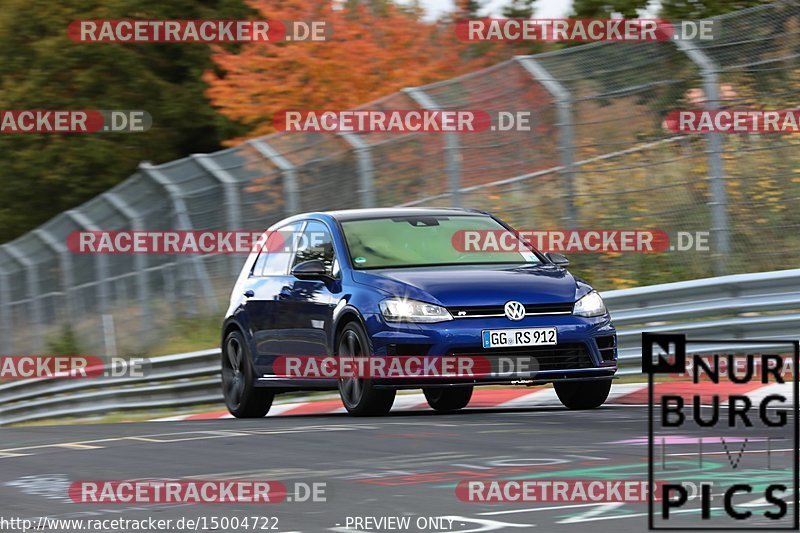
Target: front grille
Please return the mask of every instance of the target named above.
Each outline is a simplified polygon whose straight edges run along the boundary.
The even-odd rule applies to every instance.
[[[452,350],[448,355],[470,356],[483,357],[489,360],[493,371],[508,371],[510,367],[501,368],[500,363],[501,359],[516,361],[520,361],[520,366],[514,368],[523,371],[544,371],[574,369],[591,368],[593,364],[585,343],[565,343],[552,346],[524,347],[516,347],[488,349],[482,351],[473,349],[460,349]],[[527,367],[523,367],[526,363]]]
[[[493,316],[505,316],[504,305],[493,305],[491,306],[472,306],[450,307],[447,309],[454,318],[463,318]],[[532,304],[525,305],[526,314],[536,315],[537,314],[571,314],[573,310],[573,303],[568,302],[566,303]]]

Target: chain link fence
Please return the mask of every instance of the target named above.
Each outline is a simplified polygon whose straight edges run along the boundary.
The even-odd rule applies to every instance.
[[[800,103],[800,3],[784,1],[717,17],[715,40],[638,43],[596,43],[533,56],[517,57],[479,72],[424,87],[410,88],[366,105],[362,109],[438,109],[531,112],[532,131],[445,133],[274,134],[214,154],[196,155],[161,165],[141,164],[138,172],[112,190],[0,247],[0,348],[5,353],[35,353],[69,331],[86,351],[130,353],[151,347],[176,317],[216,316],[224,310],[232,283],[245,257],[234,255],[76,255],[66,249],[67,235],[78,230],[261,230],[287,215],[307,211],[380,206],[462,206],[492,211],[518,227],[528,229],[661,229],[674,236],[679,232],[711,232],[711,251],[653,254],[582,253],[572,256],[574,272],[606,289],[719,275],[796,267],[800,258],[800,134],[675,134],[664,125],[665,115],[676,108],[795,109]]]

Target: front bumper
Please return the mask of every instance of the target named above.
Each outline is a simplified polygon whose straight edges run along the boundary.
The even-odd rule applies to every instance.
[[[377,356],[433,356],[458,355],[479,357],[490,360],[494,366],[499,359],[521,361],[525,358],[531,358],[534,364],[491,368],[505,371],[458,378],[425,377],[374,381],[374,386],[400,389],[433,386],[461,386],[503,384],[522,385],[536,385],[557,381],[611,379],[617,370],[616,332],[608,316],[592,318],[585,318],[572,315],[553,315],[531,316],[513,322],[503,317],[481,318],[460,318],[449,321],[430,324],[404,323],[388,323],[378,314],[365,316],[368,333],[372,343],[371,353]],[[556,327],[558,344],[551,347],[529,347],[484,349],[482,345],[481,332],[487,329],[516,329],[531,327]]]

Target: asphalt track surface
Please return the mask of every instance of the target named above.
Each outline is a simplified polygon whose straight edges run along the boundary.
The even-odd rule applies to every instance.
[[[402,412],[379,418],[352,418],[342,414],[244,420],[217,420],[7,428],[0,430],[0,517],[68,519],[172,519],[204,517],[278,517],[269,531],[295,532],[422,531],[646,531],[647,503],[480,503],[460,501],[454,489],[460,479],[578,479],[647,480],[647,407],[608,405],[593,411],[577,412],[555,407],[466,410],[449,415],[430,411]],[[145,479],[281,480],[293,492],[297,483],[325,483],[325,501],[264,504],[180,505],[75,504],[67,496],[67,487],[76,480]],[[664,465],[672,467],[677,479],[695,479],[700,469],[754,479],[768,472],[784,476],[792,471],[792,445],[788,442],[770,444],[770,471],[765,470],[765,443],[753,443],[744,450],[735,471],[719,444],[706,443],[703,467],[692,457],[679,454],[694,451],[695,445],[677,444],[664,450]],[[410,528],[352,527],[354,517],[391,517],[411,517]],[[443,518],[453,521],[417,528],[418,519]],[[266,530],[249,528],[218,527],[217,531]],[[739,445],[734,445],[733,458],[738,457]],[[792,427],[784,433],[791,440]],[[750,525],[766,525],[765,519]],[[174,526],[168,531],[187,531]]]

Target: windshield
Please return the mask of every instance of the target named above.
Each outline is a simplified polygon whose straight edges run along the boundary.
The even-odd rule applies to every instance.
[[[480,232],[480,234],[509,231],[489,216],[415,216],[347,221],[341,224],[347,241],[352,262],[355,268],[360,269],[425,266],[497,264],[537,264],[541,262],[533,252],[523,245],[512,251],[466,251],[454,245],[454,237],[466,231]]]

